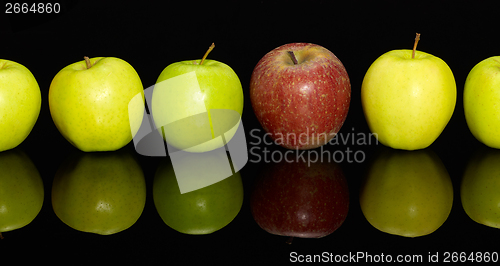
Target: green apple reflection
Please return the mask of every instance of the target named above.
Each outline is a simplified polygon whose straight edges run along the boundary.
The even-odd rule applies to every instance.
[[[79,151],[59,168],[53,181],[52,194],[52,203],[55,214],[66,224],[76,230],[104,235],[110,235],[124,230],[130,227],[138,220],[144,208],[146,199],[146,188],[144,175],[141,168],[133,156],[128,151],[120,150],[115,152],[97,153],[84,153]]]
[[[463,207],[468,216],[475,222],[491,227],[500,228],[500,151],[484,147],[484,149],[479,150],[470,160],[465,170],[461,185],[461,199]]]
[[[447,170],[437,155],[428,149],[413,151],[404,151],[385,148],[380,155],[373,161],[362,184],[360,192],[360,203],[363,214],[370,224],[382,232],[407,237],[415,237],[427,235],[438,229],[447,219],[451,210],[453,201],[453,187]]]
[[[153,184],[153,195],[154,201],[157,211],[164,222],[170,227],[179,232],[187,234],[198,235],[209,234],[221,229],[230,223],[237,215],[241,209],[243,202],[243,186],[241,176],[238,172],[216,183],[187,193],[181,194],[172,164],[170,158],[166,158],[159,167],[156,172]],[[206,156],[202,157],[205,161],[196,163],[204,166],[217,165],[216,160],[228,160],[216,154],[213,156]],[[214,159],[214,164],[209,162]]]
[[[43,182],[37,169],[28,156],[18,148],[12,150],[6,151],[0,153],[0,238],[2,238],[2,232],[10,231],[21,228],[31,223],[41,210],[44,198],[44,191]]]

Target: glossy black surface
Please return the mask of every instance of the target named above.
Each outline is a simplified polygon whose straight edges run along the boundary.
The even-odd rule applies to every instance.
[[[284,264],[291,261],[290,252],[305,255],[321,255],[324,251],[336,255],[347,255],[359,252],[376,255],[422,255],[425,262],[429,255],[438,253],[441,262],[447,252],[499,252],[498,242],[500,231],[474,222],[464,212],[460,199],[460,183],[465,167],[475,152],[485,147],[472,136],[466,125],[462,103],[463,85],[470,69],[482,60],[499,54],[496,29],[498,20],[493,7],[480,2],[461,4],[457,2],[427,4],[418,2],[403,4],[399,1],[371,1],[367,4],[350,1],[331,1],[273,4],[262,1],[224,5],[207,2],[193,2],[150,4],[145,1],[123,2],[79,1],[75,4],[65,4],[60,15],[1,14],[0,58],[16,61],[26,66],[35,76],[42,92],[42,107],[39,119],[29,137],[19,146],[32,160],[41,174],[45,189],[45,200],[41,211],[32,223],[21,229],[5,233],[0,245],[2,257],[11,249],[27,258],[34,254],[43,261],[73,265],[88,265],[95,262],[157,264],[188,264],[212,262],[239,264],[245,262]],[[342,161],[341,166],[347,178],[350,195],[350,209],[344,224],[332,234],[320,239],[295,239],[292,245],[285,244],[286,238],[268,234],[255,223],[250,212],[249,199],[253,183],[264,162],[254,162],[258,159],[250,153],[250,160],[241,172],[245,193],[242,209],[233,222],[215,233],[204,236],[184,235],[170,228],[162,221],[153,204],[152,187],[154,174],[162,159],[136,155],[145,175],[147,188],[146,206],[139,220],[131,228],[111,236],[103,236],[76,231],[60,221],[53,211],[50,197],[53,177],[65,158],[78,151],[62,137],[51,120],[48,103],[48,90],[52,79],[60,69],[87,56],[112,56],[124,59],[136,69],[145,88],[154,84],[161,71],[170,63],[200,58],[213,41],[216,45],[209,58],[227,63],[239,76],[243,86],[245,101],[243,120],[248,146],[252,148],[250,130],[262,130],[252,111],[248,93],[248,83],[254,66],[265,53],[283,44],[291,42],[312,42],[330,49],[344,64],[351,79],[352,93],[351,106],[341,134],[370,133],[361,109],[360,89],[364,73],[375,59],[391,49],[412,49],[416,31],[422,34],[417,49],[436,55],[445,61],[453,71],[457,86],[457,103],[453,117],[441,135],[430,147],[444,163],[453,184],[454,196],[452,211],[443,226],[430,235],[412,239],[382,233],[370,225],[361,213],[358,191],[369,161],[382,149],[382,145],[359,145],[351,143],[329,146],[328,150],[361,151],[367,158],[361,163]],[[265,146],[271,150],[284,150],[274,146]],[[134,153],[133,144],[124,147]]]

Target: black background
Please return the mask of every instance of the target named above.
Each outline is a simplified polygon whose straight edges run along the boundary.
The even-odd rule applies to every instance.
[[[5,4],[0,5],[0,58],[18,62],[30,69],[38,81],[42,94],[42,110],[30,136],[18,147],[26,152],[41,173],[45,188],[45,201],[40,213],[31,224],[21,229],[5,233],[0,245],[0,253],[5,260],[7,247],[24,253],[20,261],[29,259],[34,251],[43,262],[61,262],[72,265],[104,262],[117,263],[185,263],[230,262],[237,265],[244,262],[287,263],[293,250],[301,254],[320,254],[324,252],[341,255],[358,252],[367,252],[373,255],[425,255],[439,253],[442,260],[445,251],[499,252],[500,231],[473,222],[463,210],[460,199],[460,182],[465,166],[474,153],[484,148],[468,130],[463,111],[463,86],[469,70],[481,60],[498,54],[498,17],[493,6],[486,6],[485,2],[435,1],[431,3],[416,1],[312,1],[273,3],[266,1],[219,3],[207,1],[156,2],[152,4],[142,1],[62,1],[61,14],[4,14]],[[351,79],[352,97],[348,117],[340,133],[369,133],[362,111],[360,89],[364,74],[375,59],[391,49],[412,49],[416,31],[422,34],[417,49],[440,57],[449,65],[455,76],[457,88],[457,103],[453,117],[439,138],[428,148],[436,153],[446,166],[454,186],[454,204],[449,217],[442,227],[430,235],[411,239],[382,233],[368,224],[361,211],[358,198],[360,182],[369,160],[384,147],[380,145],[363,146],[347,145],[351,150],[361,150],[367,155],[364,163],[341,163],[350,191],[350,210],[344,224],[331,235],[320,239],[296,239],[292,245],[285,244],[286,238],[272,235],[264,231],[255,223],[250,212],[249,195],[262,164],[249,162],[241,172],[245,190],[244,206],[232,223],[211,235],[201,236],[184,235],[166,226],[157,213],[151,196],[153,175],[161,159],[137,155],[145,174],[148,191],[146,206],[142,215],[132,227],[115,235],[103,236],[76,231],[61,222],[53,212],[50,199],[53,176],[65,157],[78,151],[61,136],[51,119],[48,104],[48,91],[51,80],[60,69],[87,56],[113,56],[126,60],[137,70],[145,88],[153,85],[161,71],[170,63],[200,58],[213,41],[216,45],[209,58],[224,62],[233,68],[242,82],[245,100],[243,121],[247,137],[250,130],[261,128],[251,108],[248,85],[252,71],[259,59],[272,49],[289,42],[309,42],[318,44],[330,50],[343,62]],[[124,147],[133,151],[133,144]]]

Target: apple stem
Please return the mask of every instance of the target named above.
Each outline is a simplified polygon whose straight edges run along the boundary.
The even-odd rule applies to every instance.
[[[294,51],[288,51],[289,55],[290,55],[292,60],[295,66],[296,65],[298,64],[298,62],[293,52]]]
[[[414,43],[412,55],[412,59],[416,58],[415,57],[415,53],[418,42],[420,39],[420,33],[416,33],[415,41]]]
[[[286,243],[290,245],[290,243],[291,245],[294,238],[293,236],[290,236],[286,242]]]
[[[3,237],[1,231],[0,234],[0,240],[3,239],[5,238]]]
[[[210,52],[214,49],[215,45],[213,42],[206,52],[201,60],[199,64],[202,65],[204,61]]]
[[[84,57],[86,64],[87,69],[90,69],[92,65],[91,64],[89,57],[85,56]]]

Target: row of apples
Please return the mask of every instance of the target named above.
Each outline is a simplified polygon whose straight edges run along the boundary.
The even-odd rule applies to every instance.
[[[237,74],[226,64],[205,58],[215,46],[212,44],[201,60],[188,60],[171,64],[162,71],[151,94],[145,94],[139,76],[132,66],[123,60],[111,57],[87,58],[64,68],[53,78],[49,91],[49,105],[52,119],[64,138],[82,151],[110,151],[119,149],[131,141],[143,122],[146,99],[157,129],[183,119],[189,119],[180,126],[163,128],[162,136],[170,144],[182,150],[197,146],[196,153],[212,150],[219,146],[204,144],[214,137],[214,123],[221,124],[229,131],[238,121],[211,121],[210,110],[217,109],[233,110],[241,116],[243,108],[243,90]],[[249,89],[250,98],[255,115],[262,126],[272,137],[289,136],[282,146],[292,149],[312,149],[326,144],[341,129],[349,110],[351,95],[350,81],[346,70],[338,58],[323,46],[307,43],[290,43],[274,49],[261,58],[252,72]],[[418,33],[412,50],[396,50],[385,53],[375,60],[366,73],[361,88],[362,107],[370,129],[384,145],[398,149],[413,150],[426,148],[437,139],[449,121],[455,109],[457,91],[453,72],[442,59],[416,49],[420,37]],[[11,149],[20,144],[31,131],[39,115],[41,103],[40,89],[32,73],[23,65],[7,60],[0,60],[0,92],[4,100],[1,129],[0,151]],[[492,57],[482,61],[473,68],[467,78],[464,91],[464,107],[467,124],[475,137],[489,147],[500,148],[500,109],[497,109],[500,57]],[[209,114],[205,117],[191,117],[204,112]]]

